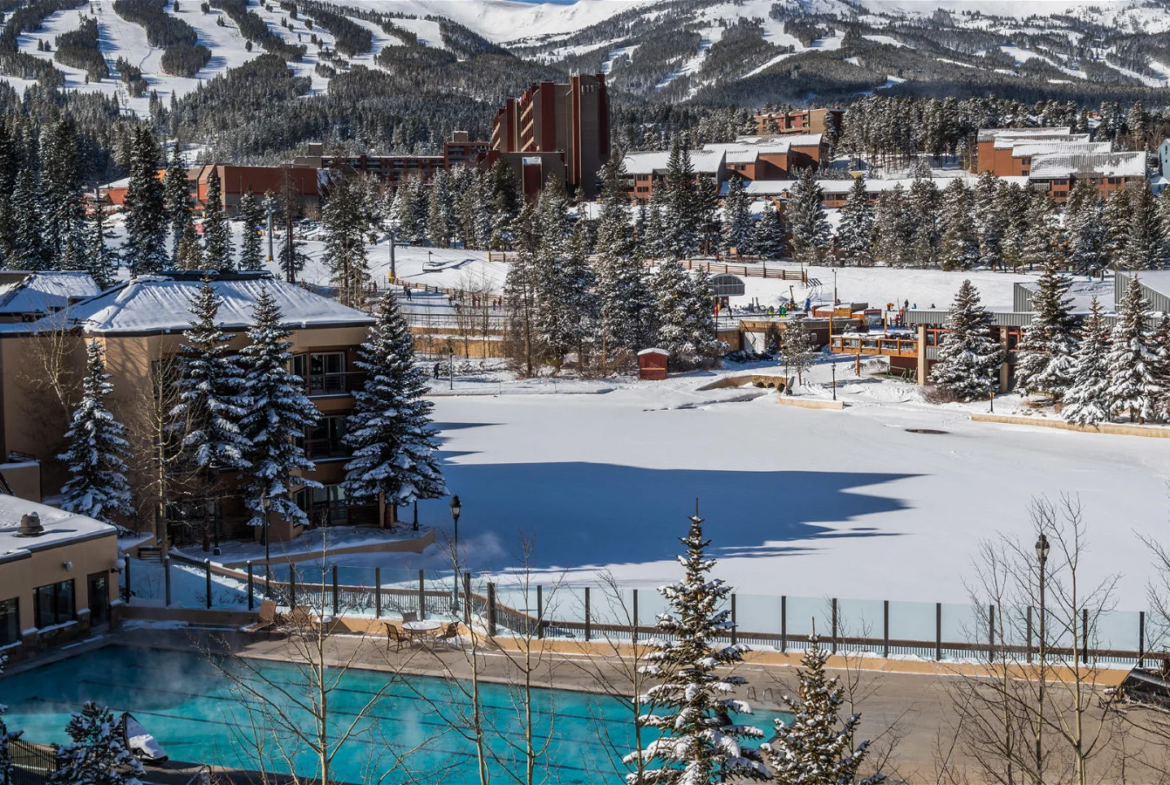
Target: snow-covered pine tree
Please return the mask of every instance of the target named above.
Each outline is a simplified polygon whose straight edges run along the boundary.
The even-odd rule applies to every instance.
[[[164,177],[163,189],[164,195],[164,206],[169,224],[172,254],[172,265],[178,267],[179,248],[183,238],[185,229],[192,221],[189,186],[186,167],[181,156],[179,143],[177,140],[173,146]]]
[[[694,358],[692,363],[701,367],[707,367],[716,364],[723,351],[724,345],[718,338],[714,308],[715,302],[714,294],[709,274],[702,268],[688,276],[686,292],[687,323],[689,336],[688,343]]]
[[[287,282],[294,283],[309,261],[309,257],[305,250],[305,242],[296,234],[294,222],[286,220],[284,235],[277,254],[277,262],[280,270]]]
[[[667,171],[663,185],[664,194],[664,209],[662,217],[662,234],[663,252],[671,258],[678,259],[689,258],[698,247],[701,219],[695,174],[688,147],[681,138],[676,137],[672,145],[668,161]]]
[[[899,182],[894,188],[881,192],[876,206],[874,232],[874,252],[877,259],[892,267],[905,267],[911,264],[910,248],[913,242],[915,231],[910,219],[903,187]]]
[[[241,432],[248,444],[245,456],[250,465],[244,503],[253,513],[249,525],[264,526],[264,509],[297,525],[308,525],[307,515],[293,500],[293,485],[317,489],[320,484],[301,475],[315,470],[315,464],[306,457],[304,449],[289,438],[290,434],[305,434],[320,418],[320,412],[305,394],[305,381],[290,371],[290,327],[282,322],[282,314],[272,293],[264,286],[253,307],[253,321],[247,332],[250,343],[241,351],[244,370],[243,395],[248,403],[248,408],[240,423]]]
[[[1004,185],[1001,189],[1003,194],[1005,223],[1001,245],[1002,258],[1005,265],[1017,269],[1025,264],[1024,245],[1029,232],[1028,210],[1030,203],[1029,192],[1014,183]]]
[[[358,177],[342,177],[334,182],[322,214],[322,222],[325,238],[322,260],[331,273],[331,281],[338,291],[339,300],[344,304],[355,308],[360,306],[364,300],[369,281],[369,271],[366,247],[366,234],[370,223],[363,186]]]
[[[95,339],[87,344],[87,368],[82,388],[82,396],[73,412],[71,425],[65,435],[69,449],[57,457],[67,466],[69,478],[62,489],[60,508],[112,524],[114,515],[129,515],[133,512],[125,459],[130,454],[124,426],[108,411],[104,400],[113,389],[105,368],[104,351]]]
[[[1095,186],[1086,181],[1081,181],[1073,188],[1065,210],[1065,227],[1067,238],[1066,260],[1070,269],[1084,275],[1092,275],[1101,271],[1106,266],[1106,229],[1104,217],[1104,208]]]
[[[199,271],[207,269],[204,263],[203,247],[195,229],[194,223],[190,222],[185,226],[175,254],[174,263],[178,270]]]
[[[379,302],[374,325],[369,328],[366,339],[360,348],[357,366],[368,374],[361,390],[355,393],[355,408],[348,421],[347,444],[353,448],[353,457],[346,465],[345,490],[347,497],[356,500],[381,500],[393,514],[398,506],[408,505],[419,499],[439,498],[447,493],[436,452],[438,448],[430,418],[433,404],[423,397],[427,389],[424,375],[414,364],[413,345],[408,325],[389,291]]]
[[[989,333],[991,321],[981,304],[979,294],[969,279],[963,281],[949,313],[936,362],[931,373],[931,381],[950,391],[959,398],[967,401],[985,399],[999,388],[999,372],[1002,360],[1002,349]]]
[[[992,269],[999,269],[1003,262],[1003,235],[1008,222],[1005,210],[1006,202],[1005,193],[1001,185],[1001,181],[989,171],[984,171],[979,177],[973,191],[974,220],[979,239],[979,263]]]
[[[979,246],[975,223],[972,216],[972,204],[970,194],[960,179],[956,178],[943,190],[940,222],[942,231],[940,254],[940,263],[943,270],[970,270],[979,260]]]
[[[1059,218],[1055,204],[1046,192],[1036,191],[1031,194],[1027,212],[1027,230],[1023,240],[1022,260],[1030,269],[1043,266],[1053,259],[1061,258]]]
[[[918,268],[937,267],[941,238],[939,218],[942,199],[941,193],[930,176],[928,164],[925,171],[913,180],[908,193],[906,205],[913,238],[910,245],[908,262],[910,266]]]
[[[644,254],[651,258],[663,258],[668,257],[667,241],[665,196],[662,188],[655,188],[652,192],[646,212],[646,219],[644,225],[644,232],[639,233],[639,242]]]
[[[115,236],[108,229],[106,209],[108,200],[100,199],[94,205],[88,220],[86,229],[84,253],[81,262],[81,269],[89,273],[100,289],[105,289],[113,285],[120,263],[117,248],[113,247],[110,242]]]
[[[450,246],[451,242],[449,231],[451,219],[449,214],[452,200],[448,177],[443,169],[434,174],[430,183],[427,219],[427,236],[432,247],[446,248]]]
[[[122,255],[132,277],[160,272],[166,267],[169,260],[166,241],[169,225],[164,199],[163,183],[157,178],[158,149],[151,131],[146,127],[136,127],[133,132],[129,166],[130,174],[127,192],[123,205],[126,235],[122,251]]]
[[[42,147],[42,182],[44,217],[45,221],[42,229],[50,265],[56,269],[77,269],[83,252],[85,217],[77,135],[72,121],[63,118],[46,131]]]
[[[1170,191],[1163,189],[1157,200],[1157,223],[1162,256],[1166,264],[1170,267]]]
[[[746,680],[742,677],[718,672],[720,668],[742,661],[743,645],[722,646],[717,639],[726,636],[733,627],[728,609],[720,608],[732,591],[722,580],[709,577],[716,561],[706,556],[710,541],[705,539],[696,503],[696,514],[690,518],[689,534],[681,540],[687,553],[678,559],[684,568],[684,579],[659,589],[669,605],[669,612],[659,615],[656,626],[661,636],[652,640],[642,673],[659,681],[641,700],[655,708],[638,719],[640,726],[660,731],[661,736],[644,749],[631,752],[624,760],[629,763],[641,760],[646,766],[640,781],[635,774],[627,777],[628,785],[709,785],[731,781],[771,779],[758,750],[744,745],[746,741],[764,738],[762,730],[733,722],[733,715],[752,711],[744,701],[729,697]]]
[[[784,257],[787,253],[787,232],[780,214],[772,200],[765,200],[763,210],[756,224],[752,245],[756,253],[766,260],[776,260]]]
[[[239,364],[239,357],[228,347],[233,335],[223,332],[216,322],[221,300],[210,280],[205,280],[197,289],[190,306],[192,317],[191,326],[182,345],[179,403],[173,413],[185,421],[186,433],[182,445],[194,467],[207,476],[217,470],[232,470],[249,468],[245,455],[249,446],[240,429],[240,423],[248,409],[248,403],[242,392],[244,376]]]
[[[622,187],[624,168],[620,157],[616,156],[603,168],[601,206],[596,235],[596,277],[602,348],[606,356],[604,365],[610,365],[614,357],[620,362],[631,362],[635,352],[649,345],[652,339],[654,301],[649,285],[646,267],[633,236],[633,228],[629,219],[629,204]]]
[[[785,330],[779,334],[779,350],[786,369],[786,375],[792,370],[796,371],[799,384],[803,384],[803,372],[812,366],[816,356],[816,342],[814,334],[809,330],[804,318],[796,318],[790,317],[785,322]]]
[[[222,200],[222,189],[217,167],[212,166],[207,181],[207,200],[204,208],[203,231],[205,261],[209,269],[229,271],[236,269],[231,240],[230,225]]]
[[[734,251],[737,258],[752,254],[753,220],[751,214],[751,201],[744,189],[743,178],[733,174],[728,183],[728,191],[725,201],[721,237],[721,248],[728,257]]]
[[[23,168],[16,178],[12,201],[14,208],[14,240],[11,257],[8,261],[8,268],[34,271],[48,269],[50,262],[49,248],[45,244],[43,234],[43,204],[39,179],[31,169]]]
[[[1073,356],[1076,350],[1072,309],[1072,299],[1066,296],[1072,281],[1062,273],[1057,260],[1050,260],[1045,264],[1037,281],[1037,288],[1032,297],[1033,318],[1022,339],[1017,353],[1016,385],[1026,393],[1041,392],[1060,398],[1073,381]]]
[[[1170,421],[1170,313],[1163,313],[1155,330],[1152,340],[1152,346],[1151,371],[1156,389],[1155,408],[1158,418],[1164,422]]]
[[[813,635],[797,672],[798,692],[795,698],[785,695],[784,700],[791,720],[776,719],[774,723],[776,734],[775,739],[760,746],[777,779],[786,785],[877,785],[886,779],[880,774],[858,780],[858,773],[867,756],[869,741],[854,745],[861,719],[860,713],[840,719],[845,703],[838,676],[830,676],[825,670],[829,652],[820,645],[817,636]]]
[[[1156,201],[1148,180],[1143,187],[1129,192],[1130,214],[1130,229],[1122,259],[1123,268],[1131,270],[1149,270],[1162,268],[1165,262]]]
[[[872,240],[875,217],[864,178],[860,177],[854,180],[846,200],[840,212],[840,221],[834,239],[834,246],[837,259],[841,264],[867,267],[873,264],[873,244]]]
[[[792,189],[788,203],[787,216],[791,237],[792,254],[794,259],[806,265],[816,265],[824,260],[830,242],[830,230],[823,204],[823,191],[814,179],[812,170],[809,168],[802,171]]]
[[[265,223],[266,211],[250,189],[239,200],[238,215],[242,223],[242,236],[239,260],[239,269],[243,271],[258,271],[263,269],[264,260],[263,241],[261,231]]]
[[[1091,304],[1089,313],[1082,324],[1080,342],[1073,362],[1072,375],[1073,381],[1064,396],[1061,412],[1063,420],[1079,424],[1092,425],[1111,419],[1111,405],[1108,393],[1109,382],[1107,362],[1110,345],[1110,331],[1104,320],[1104,311],[1095,297]]]
[[[1124,268],[1128,255],[1127,250],[1129,234],[1131,230],[1132,222],[1131,202],[1128,189],[1119,189],[1111,194],[1106,201],[1103,213],[1106,234],[1105,247],[1109,264],[1115,269]]]
[[[1151,363],[1153,356],[1150,331],[1147,324],[1150,314],[1148,302],[1143,298],[1139,280],[1136,275],[1131,278],[1121,301],[1117,304],[1118,316],[1111,335],[1111,347],[1107,360],[1109,384],[1107,391],[1111,412],[1128,414],[1132,421],[1143,423],[1156,417],[1155,403],[1159,394]]]
[[[146,776],[142,766],[126,744],[124,718],[115,718],[110,709],[87,700],[80,712],[74,713],[65,730],[72,742],[56,749],[56,771],[48,778],[49,785],[138,785],[140,777]]]

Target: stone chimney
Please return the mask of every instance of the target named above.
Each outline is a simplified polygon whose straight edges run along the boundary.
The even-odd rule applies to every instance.
[[[40,521],[38,513],[34,511],[22,516],[17,532],[16,536],[21,537],[37,537],[44,534],[44,528]]]

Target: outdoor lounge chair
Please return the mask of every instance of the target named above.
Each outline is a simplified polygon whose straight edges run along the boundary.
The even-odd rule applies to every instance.
[[[401,614],[403,623],[413,622],[418,620],[418,616],[416,612],[410,611],[403,611]]]
[[[393,622],[385,622],[387,637],[386,649],[388,653],[392,642],[395,644],[395,651],[401,651],[403,645],[409,646],[409,642],[404,637],[398,627]]]
[[[277,603],[271,600],[262,600],[256,621],[241,628],[241,632],[252,634],[264,631],[270,634],[277,621],[276,614]]]
[[[462,643],[458,623],[448,623],[441,633],[436,636],[436,640],[451,646],[461,647]]]

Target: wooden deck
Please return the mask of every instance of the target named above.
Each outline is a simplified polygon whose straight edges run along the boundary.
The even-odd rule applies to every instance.
[[[882,335],[834,335],[830,341],[830,352],[837,354],[872,356],[883,356],[913,358],[918,357],[918,340],[914,338],[895,338]]]

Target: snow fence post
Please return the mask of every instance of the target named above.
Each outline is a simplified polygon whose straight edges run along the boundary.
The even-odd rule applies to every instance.
[[[338,572],[337,564],[333,564],[331,569],[332,587],[332,597],[333,615],[337,617],[339,610]]]
[[[495,583],[488,583],[488,636],[494,638],[496,634],[496,587]]]
[[[207,609],[211,609],[212,605],[212,586],[210,562],[209,558],[204,560],[206,589],[206,605]]]
[[[787,619],[786,596],[782,594],[781,598],[781,652],[786,652],[787,646],[786,621]]]
[[[942,657],[942,639],[941,632],[942,610],[942,603],[936,603],[936,661],[941,661]]]
[[[837,641],[838,635],[838,602],[837,598],[831,598],[831,627],[832,631],[831,648],[831,653],[836,654],[838,645]]]
[[[1139,635],[1138,660],[1137,667],[1141,668],[1144,667],[1145,635],[1145,611],[1139,611]]]
[[[883,657],[889,659],[889,600],[883,601]]]
[[[172,603],[171,595],[171,573],[170,568],[171,564],[171,560],[169,556],[164,558],[164,573],[165,595],[165,604],[168,608]]]
[[[253,562],[250,560],[247,561],[247,576],[248,598],[248,610],[252,611],[254,607],[254,583]]]
[[[424,572],[421,568],[418,572],[418,595],[419,617],[420,620],[425,620],[425,606],[424,583]]]
[[[380,567],[375,567],[375,588],[374,592],[375,598],[375,619],[380,618],[381,612],[381,584]]]
[[[537,622],[537,639],[543,639],[543,630],[544,626],[543,615],[543,586],[539,584],[536,588]]]
[[[585,613],[584,626],[584,631],[585,641],[589,642],[591,637],[590,614],[590,587],[586,586],[584,590]]]
[[[737,605],[736,594],[732,593],[730,597],[731,609],[731,645],[737,645]]]

